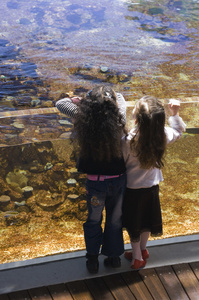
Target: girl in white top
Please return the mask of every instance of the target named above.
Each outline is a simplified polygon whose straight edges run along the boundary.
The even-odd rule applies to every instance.
[[[156,236],[162,234],[162,221],[159,194],[159,182],[163,180],[161,169],[164,166],[163,159],[167,143],[171,143],[180,138],[186,127],[184,122],[178,114],[180,105],[179,101],[170,98],[169,107],[171,114],[169,118],[169,123],[171,127],[165,127],[165,112],[163,104],[156,98],[149,96],[143,96],[137,103],[133,111],[133,116],[136,126],[130,132],[127,137],[123,137],[123,154],[126,165],[127,179],[127,185],[123,205],[123,226],[127,231],[131,241],[132,251],[126,251],[124,255],[127,259],[131,260],[131,269],[141,269],[146,265],[146,261],[149,255],[146,245],[150,234]]]

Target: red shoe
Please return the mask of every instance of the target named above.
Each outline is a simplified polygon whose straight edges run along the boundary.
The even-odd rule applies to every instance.
[[[145,267],[146,263],[146,261],[142,260],[142,261],[135,259],[133,264],[131,266],[132,269],[137,270],[138,270]]]
[[[133,251],[125,251],[124,256],[127,260],[131,261],[133,259],[132,252]],[[149,257],[149,253],[147,249],[143,250],[142,251],[142,256],[143,260],[147,260]]]
[[[124,256],[127,260],[132,261],[132,251],[125,251],[124,254]]]
[[[142,251],[142,256],[143,260],[147,260],[149,257],[149,253],[147,249],[143,250]]]

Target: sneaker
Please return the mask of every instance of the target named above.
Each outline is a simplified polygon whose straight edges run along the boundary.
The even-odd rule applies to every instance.
[[[86,264],[87,268],[89,272],[89,273],[94,274],[98,272],[99,266],[98,255],[91,255],[87,253],[86,256],[87,259]]]
[[[115,268],[121,267],[121,260],[119,256],[115,257],[110,256],[110,257],[105,258],[104,260],[104,264],[106,267],[110,267]]]

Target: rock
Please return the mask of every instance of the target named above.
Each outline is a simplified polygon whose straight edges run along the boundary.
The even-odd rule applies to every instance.
[[[29,186],[27,186],[23,188],[22,187],[23,195],[26,199],[32,196],[33,192],[33,187]]]
[[[49,169],[53,168],[53,166],[51,162],[46,162],[48,163],[44,166],[44,170],[51,170]]]
[[[73,146],[72,146],[70,141],[67,136],[67,135],[71,136],[70,135],[69,131],[67,134],[67,131],[65,137],[62,136],[63,139],[62,140],[58,140],[52,141],[52,145],[54,153],[59,157],[59,160],[60,162],[63,161],[69,164],[71,163],[71,155],[73,151]]]
[[[31,106],[34,107],[39,106],[41,104],[41,100],[37,99],[33,99],[32,101],[31,99]]]
[[[1,195],[3,196],[0,196],[0,205],[7,205],[10,201],[11,200],[9,196],[5,195]]]
[[[149,15],[156,15],[161,14],[162,16],[164,12],[162,8],[157,7],[153,7],[149,9],[148,10]]]
[[[8,212],[10,211],[4,213],[5,221],[7,226],[16,225],[21,225],[28,222],[30,217],[26,212],[21,212],[19,213],[15,211],[12,211]]]
[[[79,193],[76,187],[72,186],[70,186],[69,188],[68,186],[67,192],[68,190],[68,194],[79,194]]]
[[[70,185],[74,186],[78,183],[77,182],[75,179],[71,178],[67,180],[67,184]]]
[[[58,163],[53,166],[53,171],[61,175],[63,175],[63,174],[65,170],[64,164],[62,163]]]
[[[15,201],[16,208],[17,207],[24,206],[26,203],[24,200],[20,202]]]
[[[86,178],[87,180],[87,175],[85,174],[77,174],[79,175],[78,178],[78,183],[82,185],[83,186],[85,186]]]
[[[25,18],[21,18],[19,21],[20,24],[23,25],[30,25],[31,23],[31,21],[29,19]]]
[[[48,101],[42,101],[41,103],[41,107],[53,107],[53,102],[50,100],[46,100]]]
[[[105,66],[102,66],[100,69],[101,72],[104,73],[108,72],[109,68]]]
[[[35,161],[32,161],[32,163],[30,163],[29,167],[29,171],[33,173],[40,173],[44,171],[44,169],[43,165],[41,165],[37,160],[33,160]]]
[[[187,75],[183,73],[179,73],[179,79],[183,81],[189,81],[190,80],[188,76]]]
[[[59,120],[58,122],[62,125],[71,125],[72,123],[67,120]]]
[[[16,215],[19,213],[15,211],[5,211],[4,213],[4,217],[8,217],[11,216]]]
[[[12,124],[15,128],[20,129],[24,129],[25,125],[24,127],[24,124],[17,122],[15,122]]]
[[[64,198],[63,194],[52,194],[48,191],[42,190],[41,189],[35,197],[36,202],[38,206],[40,206],[43,210],[52,211],[58,207],[58,206],[64,202]]]
[[[66,132],[62,133],[59,137],[61,139],[69,139],[71,135],[71,132]]]
[[[28,178],[26,176],[26,171],[18,169],[16,169],[12,172],[9,172],[6,177],[6,180],[9,185],[12,185],[13,184],[20,187],[21,188],[25,187],[26,185],[27,187]]]
[[[79,197],[79,195],[74,194],[71,194],[67,195],[67,198],[72,201],[76,201]]]
[[[83,212],[87,211],[87,201],[85,200],[83,200],[79,202],[78,205],[79,210]]]
[[[9,195],[10,196],[12,200],[17,200],[17,202],[20,198],[21,200],[21,193],[19,193],[14,190],[12,190],[10,185],[5,182],[4,181],[0,176],[0,189],[1,193],[5,195]]]
[[[74,173],[77,174],[78,173],[77,168],[70,168],[69,171],[70,174]]]
[[[21,206],[15,209],[18,211],[16,212],[20,213],[24,212],[28,214],[30,211],[28,207],[26,206]]]

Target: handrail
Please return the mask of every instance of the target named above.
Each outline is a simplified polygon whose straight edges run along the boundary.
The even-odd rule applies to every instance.
[[[0,119],[2,118],[19,117],[31,115],[44,114],[60,113],[59,112],[59,110],[55,107],[47,107],[49,108],[45,108],[27,109],[23,110],[7,111],[0,112]]]
[[[0,112],[0,119],[5,118],[18,117],[29,116],[33,115],[32,116],[40,114],[55,114],[60,113],[58,109],[55,107],[49,107],[47,108],[43,108],[27,109],[23,110],[7,111]],[[198,127],[195,127],[191,128],[186,128],[186,132],[189,133],[195,134],[199,134],[199,129]],[[199,101],[186,101],[184,102],[180,102],[180,104],[186,104],[195,103],[199,103]],[[132,107],[133,105],[132,101],[127,101],[127,107]]]
[[[47,114],[60,113],[58,109],[55,107],[49,107],[45,108],[35,108],[20,110],[8,111],[4,111],[0,112],[0,118],[18,117],[32,115],[43,114]],[[198,101],[184,101],[186,102],[180,101],[180,104],[188,104],[199,103],[199,99]],[[136,101],[126,101],[126,105],[127,107],[131,107],[134,106],[134,102]],[[165,103],[166,106],[169,103]]]

